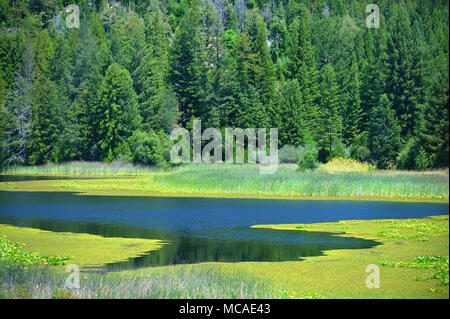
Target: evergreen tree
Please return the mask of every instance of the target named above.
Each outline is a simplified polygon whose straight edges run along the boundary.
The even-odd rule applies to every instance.
[[[386,74],[385,91],[392,102],[393,107],[396,112],[400,124],[402,137],[407,138],[413,133],[415,125],[415,119],[417,116],[418,108],[414,94],[414,88],[416,84],[412,75],[413,70],[414,43],[409,14],[404,5],[399,5],[398,9],[394,10],[394,14],[391,18],[388,24],[390,28],[387,40],[387,61]]]
[[[187,124],[192,116],[201,117],[205,112],[202,104],[206,77],[206,70],[204,49],[205,45],[200,30],[201,20],[200,22],[199,7],[197,1],[192,1],[175,33],[173,43],[171,47],[169,59],[169,80],[179,101],[181,116],[180,120],[182,125]]]
[[[300,91],[300,86],[297,80],[287,80],[281,89],[279,101],[278,111],[280,115],[280,119],[278,124],[280,144],[283,145],[287,144],[290,145],[304,145],[310,142],[311,137],[305,126],[305,112],[302,97]]]
[[[369,131],[369,146],[371,150],[372,159],[376,162],[378,168],[384,169],[393,167],[401,144],[400,135],[400,131],[401,129],[396,118],[396,115],[386,94],[383,94],[378,105],[372,109],[370,116]]]
[[[339,88],[336,81],[336,76],[333,68],[331,64],[327,64],[322,69],[321,73],[322,77],[321,81],[320,98],[320,126],[321,132],[319,141],[322,149],[326,151],[326,154],[330,154],[336,144],[340,143],[342,135],[342,120],[339,108]]]
[[[361,84],[359,78],[358,66],[355,55],[353,55],[353,62],[348,73],[348,83],[344,84],[343,92],[341,94],[342,102],[344,106],[343,115],[343,137],[344,143],[348,145],[352,144],[355,138],[359,135],[362,130],[362,114],[360,92]]]
[[[295,18],[290,26],[290,43],[288,53],[291,64],[290,70],[292,77],[297,79],[299,82],[307,116],[306,124],[308,128],[314,135],[317,134],[317,122],[318,117],[317,108],[317,102],[319,89],[318,76],[314,54],[314,48],[311,42],[310,14],[307,8],[303,6],[301,8],[301,20]]]
[[[95,119],[93,125],[97,126],[97,139],[98,159],[105,161],[112,161],[116,156],[120,155],[127,150],[127,140],[140,125],[141,121],[137,101],[137,97],[133,87],[133,83],[130,75],[128,71],[116,63],[112,63],[108,68],[98,92],[98,103],[94,111]]]
[[[7,166],[16,164],[26,164],[28,157],[28,146],[30,142],[32,129],[33,97],[34,61],[32,41],[29,38],[26,44],[22,62],[15,85],[11,93],[8,97],[6,105],[0,111],[0,121],[1,129],[0,144],[2,151],[2,156]]]

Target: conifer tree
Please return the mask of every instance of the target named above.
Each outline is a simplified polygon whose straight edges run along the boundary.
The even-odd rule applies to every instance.
[[[369,131],[369,146],[371,150],[372,159],[376,163],[378,168],[385,169],[393,166],[401,144],[400,133],[401,129],[398,123],[395,112],[391,106],[392,104],[386,94],[383,94],[378,105],[372,109],[370,116]]]
[[[133,87],[133,83],[130,75],[128,71],[116,63],[112,63],[108,68],[98,92],[98,101],[94,113],[94,124],[97,128],[97,144],[99,159],[105,161],[111,161],[117,156],[127,149],[127,140],[140,125],[141,121],[137,101],[137,97]]]
[[[171,47],[169,58],[169,80],[179,101],[181,116],[180,120],[182,125],[187,124],[192,116],[201,117],[205,112],[202,104],[203,99],[206,75],[206,67],[204,49],[205,45],[200,31],[200,23],[199,6],[197,1],[192,1],[181,21],[179,26],[175,32],[173,43]]]
[[[321,129],[319,142],[321,147],[329,155],[332,151],[334,146],[341,141],[342,133],[342,120],[339,108],[339,88],[336,81],[336,76],[333,68],[331,64],[326,64],[322,69],[321,74],[320,105],[320,129]]]

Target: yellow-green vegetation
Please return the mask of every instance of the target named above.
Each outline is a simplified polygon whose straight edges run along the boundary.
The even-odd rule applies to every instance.
[[[300,298],[449,298],[448,275],[449,233],[448,215],[418,219],[392,220],[356,220],[310,224],[270,225],[257,225],[252,227],[297,231],[330,232],[341,236],[356,237],[375,240],[382,244],[368,249],[346,249],[325,251],[323,256],[307,257],[301,261],[279,262],[209,263],[148,268],[104,275],[86,274],[82,279],[87,287],[80,292],[82,298],[134,297],[171,298],[243,298],[251,297]],[[81,234],[65,234],[1,225],[0,232],[13,240],[25,243],[28,250],[44,254],[73,255],[73,262],[83,264],[99,264],[133,255],[128,249],[136,248],[133,244],[140,243],[140,239],[105,238],[97,236]],[[16,287],[10,274],[4,274],[9,283],[6,296],[21,297],[70,298],[78,297],[64,290],[62,276],[56,273],[42,274],[42,269],[28,272],[18,269],[16,278],[22,278],[24,285]],[[366,288],[366,267],[371,264],[380,266],[380,288]],[[37,290],[28,284],[40,281],[46,279],[48,290]],[[79,248],[69,247],[79,240],[86,244]],[[59,242],[65,235],[70,237],[67,242]],[[106,246],[114,250],[114,256],[110,255]],[[218,280],[224,284],[214,286],[214,280]],[[91,239],[95,239],[96,245],[92,245]],[[125,247],[127,253],[119,251]],[[107,244],[102,242],[106,240],[112,240]]]
[[[321,164],[317,170],[319,172],[335,174],[338,173],[360,173],[372,171],[376,171],[376,166],[365,162],[361,162],[348,157],[348,159],[336,157],[330,161],[325,164]]]
[[[36,253],[44,255],[54,255],[71,257],[69,263],[76,264],[81,267],[86,266],[98,266],[109,263],[127,260],[132,257],[136,257],[149,251],[161,248],[164,242],[159,240],[132,238],[127,238],[105,237],[95,235],[74,233],[45,231],[32,228],[18,227],[7,225],[0,225],[0,236],[4,236],[7,240],[14,242],[21,243],[20,251],[27,253]]]
[[[0,190],[19,191],[65,191],[82,192],[88,194],[117,195],[161,196],[238,197],[310,199],[347,199],[382,200],[441,201],[448,202],[449,192],[448,171],[421,173],[380,171],[357,173],[341,173],[337,174],[314,172],[296,172],[296,168],[288,165],[279,167],[275,174],[260,174],[258,165],[232,165],[219,164],[215,165],[188,165],[174,168],[170,170],[156,170],[147,174],[126,178],[62,180],[47,180],[15,182],[0,182]]]
[[[258,225],[253,227],[298,231],[316,231],[336,233],[340,236],[348,236],[376,240],[383,244],[368,249],[350,250],[338,250],[326,251],[324,256],[308,257],[300,262],[266,263],[256,264],[252,263],[239,265],[241,270],[250,269],[262,276],[268,276],[278,283],[285,285],[293,296],[314,292],[325,298],[449,298],[448,278],[446,284],[442,285],[442,277],[448,274],[449,237],[448,226],[448,216],[438,216],[423,219],[391,220],[378,220],[342,221],[330,223],[279,225]],[[371,264],[380,266],[380,289],[368,289],[365,284],[367,275],[366,267]]]
[[[162,170],[155,167],[142,166],[126,163],[111,163],[75,161],[77,162],[70,162],[57,164],[49,163],[38,166],[13,166],[4,168],[3,173],[8,174],[40,175],[72,175],[95,176],[142,176],[150,174],[152,172]]]
[[[50,256],[45,256],[38,254],[30,252],[25,252],[21,250],[23,244],[11,241],[5,238],[0,238],[0,261],[10,264],[16,264],[24,266],[37,265],[64,265],[66,260],[71,259],[68,257],[61,257],[52,255]]]

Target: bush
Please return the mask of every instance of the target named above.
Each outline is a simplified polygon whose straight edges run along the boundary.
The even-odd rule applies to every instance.
[[[151,130],[147,133],[141,130],[137,130],[130,139],[130,144],[132,152],[132,162],[135,164],[154,165],[158,166],[163,165],[167,162],[164,157],[164,148],[161,140],[155,132]]]
[[[319,172],[336,173],[360,173],[375,170],[376,166],[363,162],[353,159],[347,159],[336,157],[327,163],[322,165],[319,169]]]
[[[298,166],[298,171],[303,171],[308,169],[313,170],[317,168],[319,164],[318,161],[318,153],[317,149],[311,149],[305,151],[300,158],[298,163],[299,167]]]
[[[291,145],[284,145],[279,151],[278,158],[279,156],[279,163],[298,163],[299,160],[305,150],[305,147],[299,146],[298,147]]]
[[[417,144],[414,138],[411,138],[397,156],[396,161],[397,164],[400,169],[412,169],[416,167],[415,162],[414,160],[417,155]]]
[[[340,142],[339,144],[335,145],[329,155],[327,159],[328,162],[334,158],[346,158],[348,157],[347,152],[343,145]]]
[[[366,162],[370,160],[371,153],[369,148],[367,147],[368,143],[368,134],[367,132],[363,132],[357,136],[353,142],[350,151],[350,157],[354,159],[362,162]]]
[[[415,158],[415,163],[416,169],[421,170],[425,170],[430,167],[430,163],[429,158],[427,154],[423,148],[421,147],[418,152],[417,156]]]
[[[371,153],[367,146],[358,146],[354,151],[354,152],[351,157],[356,160],[358,160],[362,162],[365,162],[369,160],[370,158]]]

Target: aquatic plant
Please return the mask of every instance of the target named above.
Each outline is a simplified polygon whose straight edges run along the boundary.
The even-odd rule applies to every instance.
[[[25,266],[36,265],[64,265],[66,260],[71,259],[68,257],[61,257],[53,255],[47,256],[29,252],[24,252],[19,249],[25,244],[13,242],[5,238],[0,238],[0,261],[5,262],[9,264]]]
[[[396,262],[386,261],[382,263],[382,266],[389,267],[403,267],[417,269],[429,269],[433,271],[422,276],[416,277],[416,280],[426,280],[435,279],[439,280],[440,285],[449,285],[449,256],[422,256],[416,257],[414,262]]]

